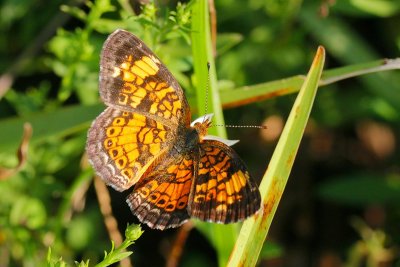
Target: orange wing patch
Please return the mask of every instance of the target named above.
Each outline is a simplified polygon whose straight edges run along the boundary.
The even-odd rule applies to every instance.
[[[135,36],[125,31],[115,31],[107,40],[104,45],[101,57],[100,80],[100,92],[103,99],[107,105],[117,107],[127,111],[137,112],[161,121],[165,124],[176,127],[182,120],[186,125],[190,124],[190,111],[185,97],[181,88],[172,75],[155,55]]]
[[[157,59],[148,57],[149,56],[144,56],[141,60],[133,61],[132,55],[128,55],[125,61],[121,63],[119,67],[114,67],[113,77],[121,76],[124,81],[129,82],[134,82],[139,85],[143,84],[145,78],[155,75],[158,72],[159,68],[156,62],[159,64],[160,63]]]
[[[162,230],[166,228],[177,227],[186,221],[189,217],[187,211],[187,207],[192,184],[194,164],[192,159],[179,158],[181,159],[166,160],[154,169],[152,173],[146,179],[135,186],[135,190],[128,196],[127,201],[131,209],[138,217],[141,222],[148,224],[149,227]],[[159,173],[162,169],[166,172]]]
[[[153,161],[163,153],[170,146],[170,142],[166,141],[174,137],[169,128],[158,122],[139,114],[122,111],[108,108],[96,119],[92,126],[102,125],[102,128],[98,127],[92,127],[89,132],[88,141],[88,153],[93,165],[103,171],[99,172],[104,180],[119,191],[125,190],[137,182]],[[101,143],[97,140],[103,140]]]
[[[190,216],[208,221],[224,223],[235,222],[242,220],[255,213],[260,208],[260,195],[257,186],[252,182],[244,164],[234,151],[228,146],[218,141],[207,140],[199,145],[201,148],[198,175],[194,181],[194,189],[191,197],[193,200],[188,208]]]
[[[118,96],[118,105],[129,106],[135,109],[139,108],[143,109],[150,114],[158,116],[167,119],[179,116],[182,111],[182,105],[176,92],[176,90],[165,82],[157,82],[153,80],[154,75],[160,70],[156,62],[160,63],[156,58],[152,58],[145,56],[135,62],[130,54],[118,67],[114,67],[113,77],[120,77],[123,81],[122,88]]]

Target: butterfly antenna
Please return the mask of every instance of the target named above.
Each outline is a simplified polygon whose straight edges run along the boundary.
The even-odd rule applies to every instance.
[[[267,129],[267,126],[263,125],[259,126],[260,125],[231,125],[215,124],[210,125],[213,126],[219,127],[234,128],[254,128],[263,129]],[[210,64],[211,63],[207,62],[208,75],[206,88],[205,95],[205,114],[209,113],[208,112],[208,98],[209,88],[210,78],[209,74],[210,68]],[[204,117],[203,122],[203,124],[206,118],[207,117]]]
[[[208,69],[207,81],[205,95],[205,114],[209,113],[208,112],[208,96],[209,88],[210,78],[209,76],[210,64],[211,63],[207,62],[207,71]],[[205,117],[204,120],[206,119]]]
[[[234,128],[252,128],[263,129],[267,129],[267,126],[265,125],[230,125],[216,124],[211,125],[217,127]]]

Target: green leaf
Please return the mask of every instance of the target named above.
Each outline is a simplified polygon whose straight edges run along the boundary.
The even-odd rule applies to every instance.
[[[325,52],[323,48],[319,47],[308,75],[299,93],[293,106],[283,131],[267,169],[260,186],[260,191],[262,198],[262,208],[259,213],[244,222],[234,249],[232,252],[231,257],[227,266],[255,266],[273,218],[287,182],[306,125],[310,114],[325,60]]]
[[[126,238],[121,245],[115,248],[113,241],[112,243],[112,247],[109,253],[105,252],[105,256],[104,260],[97,264],[96,267],[104,267],[120,261],[125,258],[129,257],[132,253],[131,251],[125,251],[125,249],[131,245],[141,236],[143,232],[140,225],[136,225],[132,224],[133,225],[128,225],[126,230],[125,232]]]
[[[224,120],[219,95],[217,88],[217,80],[211,42],[208,13],[207,1],[195,1],[193,5],[192,14],[192,51],[194,64],[197,105],[198,110],[201,115],[208,113],[214,113],[214,120],[216,124],[224,124]],[[230,252],[233,247],[237,234],[238,226],[234,224],[228,225],[222,225],[205,223],[196,221],[196,225],[201,232],[206,235],[217,251],[219,267],[226,266]],[[210,134],[217,135],[226,138],[226,132],[224,127],[215,127],[210,130]],[[208,96],[208,87],[211,93]],[[209,63],[210,68],[207,67]]]
[[[344,65],[357,64],[361,62],[366,62],[373,61],[380,57],[378,53],[374,49],[361,35],[348,24],[336,17],[327,17],[323,19],[317,16],[315,10],[309,8],[303,10],[300,14],[300,20],[303,26],[313,38],[324,46],[329,51],[329,55],[339,62]],[[379,73],[375,75],[363,76],[358,79],[363,89],[370,92],[378,97],[382,98],[390,104],[395,109],[400,112],[400,94],[398,88],[398,84],[400,84],[400,79],[399,75],[386,73]]]
[[[393,15],[400,11],[400,5],[398,1],[386,0],[372,0],[368,1],[362,0],[352,0],[351,2],[353,6],[365,12],[378,16],[384,17],[388,17]]]
[[[24,197],[16,200],[11,210],[10,215],[10,222],[15,225],[24,225],[31,229],[37,229],[45,225],[47,216],[46,210],[42,202],[38,199],[30,197]]]
[[[243,37],[241,34],[235,33],[222,33],[218,35],[217,42],[217,52],[218,56],[220,56],[231,49],[238,44],[243,41]]]
[[[243,105],[292,93],[299,91],[304,81],[305,77],[301,75],[297,75],[279,80],[253,85],[238,88],[230,90],[221,90],[220,93],[221,102],[224,108],[229,108]],[[400,69],[400,58],[394,59],[384,59],[350,65],[343,67],[327,70],[323,72],[320,84],[322,86],[328,85],[346,79],[372,73]]]
[[[265,242],[262,248],[260,253],[259,260],[266,259],[272,259],[280,257],[284,255],[284,253],[283,249],[280,245],[267,241],[269,242]]]
[[[69,223],[66,234],[66,240],[71,247],[72,248],[79,251],[90,245],[90,241],[91,241],[95,233],[94,232],[95,230],[91,224],[90,218],[86,216],[78,216],[80,217],[76,218]]]
[[[0,151],[4,152],[5,150],[16,149],[22,137],[23,125],[26,122],[30,122],[32,126],[33,132],[31,142],[39,142],[51,136],[61,136],[85,129],[89,126],[92,120],[104,109],[104,105],[100,104],[90,106],[81,106],[79,105],[61,108],[52,112],[40,112],[22,117],[0,120],[0,132],[2,133],[2,137],[0,140]]]

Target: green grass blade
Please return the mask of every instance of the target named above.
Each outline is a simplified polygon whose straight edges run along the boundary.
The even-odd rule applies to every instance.
[[[393,70],[400,69],[400,58],[393,59],[384,59],[368,62],[357,64],[350,65],[342,67],[329,70],[323,72],[321,79],[320,85],[326,85],[334,83],[338,81],[350,78],[367,74],[385,71],[389,70]]]
[[[288,94],[293,93],[299,90],[304,81],[305,77],[300,75],[285,79],[263,83],[255,85],[241,87],[236,89],[220,91],[221,103],[224,108],[228,108],[240,106],[254,102],[263,100],[279,96]]]
[[[319,47],[313,63],[306,79],[297,97],[281,136],[260,186],[260,191],[262,198],[262,204],[263,210],[258,214],[245,221],[241,229],[238,240],[232,253],[228,266],[255,266],[262,247],[268,233],[271,223],[285,187],[306,125],[309,117],[318,86],[324,63],[325,53],[323,48]]]
[[[246,86],[231,90],[225,90],[220,92],[221,103],[224,108],[227,108],[239,106],[254,102],[292,93],[299,91],[304,81],[305,77],[306,76],[300,75],[295,76],[283,79],[250,86]],[[382,71],[400,69],[400,58],[394,59],[384,59],[368,62],[346,66],[329,70],[323,72],[320,82],[320,86],[331,84],[349,78]]]
[[[299,23],[316,41],[324,46],[329,51],[329,55],[342,65],[358,64],[359,62],[372,61],[380,56],[376,50],[373,45],[350,24],[345,22],[342,18],[335,16],[328,16],[324,19],[321,19],[312,8],[304,8],[299,13]],[[400,95],[398,88],[398,84],[400,84],[400,75],[381,75],[370,75],[361,77],[359,81],[364,90],[374,94],[383,100],[393,108],[399,111]]]
[[[90,106],[72,106],[58,109],[52,112],[42,112],[29,115],[29,116],[0,120],[0,130],[1,134],[0,145],[0,151],[9,151],[11,148],[16,150],[21,140],[23,129],[23,124],[27,122],[31,123],[33,131],[31,142],[43,140],[51,136],[60,136],[72,133],[87,128],[91,121],[104,109],[104,105],[100,104]]]
[[[203,115],[206,113],[214,113],[214,122],[218,124],[225,124],[220,101],[220,96],[217,89],[217,79],[210,35],[208,10],[207,1],[196,1],[192,10],[192,49],[194,65],[197,105],[199,115]],[[210,129],[210,133],[226,138],[226,131],[224,127],[215,127]],[[209,71],[207,65],[210,66]]]
[[[207,1],[195,1],[192,10],[192,49],[194,65],[197,105],[200,115],[207,113],[214,113],[213,121],[217,124],[224,124],[224,120],[219,95],[217,88],[217,80],[211,42]],[[238,225],[220,225],[200,222],[196,221],[196,226],[211,242],[217,251],[219,266],[226,266],[230,253],[237,237],[238,229]],[[209,133],[215,135],[226,138],[226,131],[224,127],[215,127],[210,129]],[[207,98],[207,89],[210,93]],[[209,71],[207,68],[207,63],[210,67]]]

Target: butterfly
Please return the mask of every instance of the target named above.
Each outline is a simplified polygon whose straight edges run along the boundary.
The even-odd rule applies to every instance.
[[[211,125],[212,114],[206,115],[192,122],[190,109],[183,91],[176,80],[156,55],[136,36],[124,30],[119,29],[112,33],[105,42],[101,54],[99,87],[101,99],[108,106],[93,122],[88,132],[86,149],[89,161],[98,175],[115,190],[122,191],[134,187],[126,200],[133,214],[148,227],[161,230],[179,226],[192,217],[205,221],[227,224],[240,221],[256,213],[260,207],[260,194],[257,186],[250,176],[244,163],[230,146],[233,142],[216,137],[207,135],[207,130]]]

